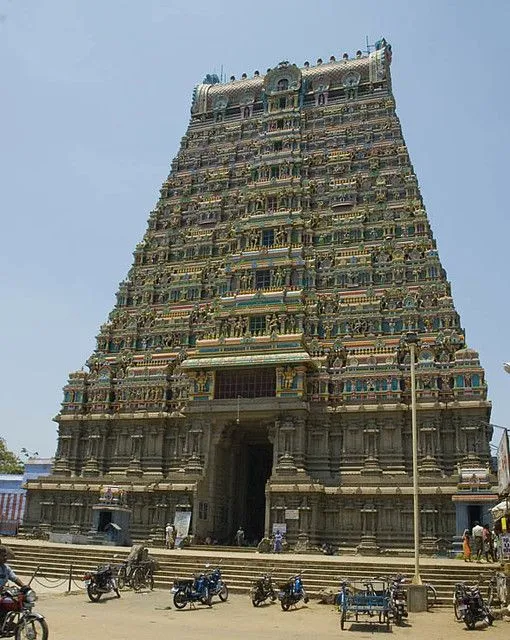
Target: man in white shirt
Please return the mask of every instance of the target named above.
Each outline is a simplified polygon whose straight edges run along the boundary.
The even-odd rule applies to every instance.
[[[480,562],[483,548],[483,528],[479,522],[475,522],[475,523],[472,529],[473,549],[473,553],[476,557],[477,562]]]

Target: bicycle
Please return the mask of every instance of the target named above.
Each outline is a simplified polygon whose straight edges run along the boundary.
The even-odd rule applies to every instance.
[[[495,572],[489,580],[487,592],[487,600],[489,608],[497,604],[504,605],[507,603],[507,580],[506,575],[502,572]]]
[[[453,598],[453,602],[454,614],[455,620],[460,621],[462,620],[462,615],[460,607],[466,594],[467,588],[466,583],[456,583],[454,589]]]
[[[153,590],[154,586],[154,564],[151,560],[135,564],[123,563],[118,570],[117,577],[117,581],[119,589],[123,589],[129,587],[136,591],[146,588]]]
[[[430,583],[424,583],[424,586],[426,586],[427,592],[427,610],[428,610],[433,607],[437,604],[437,592],[435,587]]]

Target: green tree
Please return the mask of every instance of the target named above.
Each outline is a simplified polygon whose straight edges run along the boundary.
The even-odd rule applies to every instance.
[[[12,452],[8,449],[5,440],[2,438],[0,438],[0,473],[14,474],[18,474],[23,473],[23,464],[21,460]]]

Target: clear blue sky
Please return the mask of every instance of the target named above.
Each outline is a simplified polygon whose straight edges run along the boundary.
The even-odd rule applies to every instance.
[[[145,231],[146,221],[187,126],[193,87],[209,72],[224,70],[228,76],[275,66],[281,59],[301,63],[363,49],[366,35],[372,43],[382,35],[394,46],[392,73],[398,112],[443,262],[453,286],[454,299],[466,331],[468,345],[478,350],[487,373],[495,423],[510,425],[510,376],[502,370],[502,361],[510,359],[507,323],[509,315],[508,259],[509,127],[510,1],[435,0],[356,1],[336,0],[243,2],[239,0],[0,0],[1,135],[0,158],[0,201],[2,241],[0,256],[0,412],[0,433],[16,452],[22,447],[52,456],[56,442],[56,425],[50,420],[58,411],[68,373],[81,367],[94,348],[97,331],[113,306],[117,287],[131,266],[132,252]]]

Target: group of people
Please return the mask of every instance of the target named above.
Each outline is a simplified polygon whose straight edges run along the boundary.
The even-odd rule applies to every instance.
[[[463,546],[463,557],[465,562],[471,562],[474,558],[477,562],[481,562],[484,557],[487,563],[490,561],[495,562],[497,559],[497,554],[495,546],[495,536],[487,524],[482,525],[476,521],[472,529],[465,529],[462,540]]]
[[[272,538],[272,549],[274,553],[280,553],[283,551],[283,547],[284,537],[281,531],[277,529],[274,534]],[[246,546],[245,534],[241,525],[236,533],[235,542],[237,546]]]

